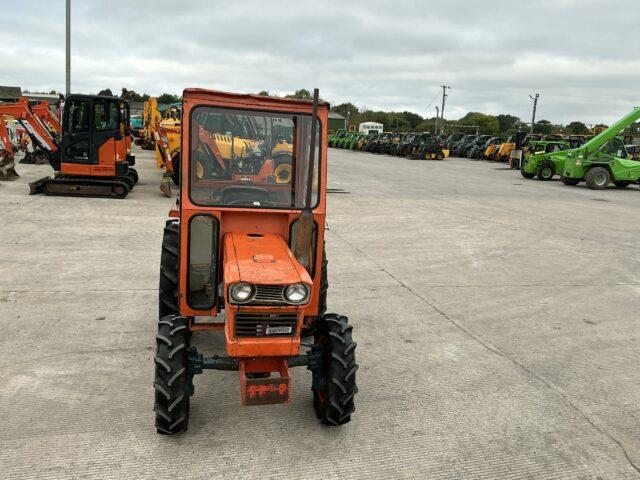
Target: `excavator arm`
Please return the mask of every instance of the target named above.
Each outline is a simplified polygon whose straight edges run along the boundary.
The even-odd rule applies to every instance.
[[[0,155],[0,180],[12,180],[17,178],[17,172],[15,171],[14,152],[9,139],[5,121],[5,117],[11,117],[20,123],[24,128],[34,145],[36,145],[47,152],[49,161],[54,168],[59,161],[59,146],[46,125],[34,114],[26,100],[22,99],[13,103],[6,103],[0,104],[0,140],[2,144],[2,152]]]

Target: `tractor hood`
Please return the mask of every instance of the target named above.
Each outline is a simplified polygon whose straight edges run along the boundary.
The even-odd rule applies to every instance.
[[[227,233],[224,237],[224,277],[226,285],[241,281],[259,285],[286,285],[300,282],[311,284],[311,278],[306,270],[295,258],[283,237],[277,234],[241,233]]]

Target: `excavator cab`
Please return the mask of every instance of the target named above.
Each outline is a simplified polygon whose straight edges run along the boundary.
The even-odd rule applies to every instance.
[[[313,100],[287,99],[186,88],[183,95],[183,114],[179,198],[165,225],[160,268],[159,311],[155,363],[155,405],[157,433],[171,435],[187,430],[191,397],[194,392],[194,376],[208,369],[237,371],[243,405],[289,403],[291,388],[290,367],[305,366],[312,372],[313,403],[318,417],[324,425],[343,425],[350,420],[354,407],[356,361],[352,330],[345,316],[325,313],[327,290],[327,260],[324,245],[326,202],[328,104],[319,100],[317,89]],[[191,342],[194,334],[221,333],[226,353],[205,357]],[[279,161],[286,161],[290,172],[286,178],[278,175]]]
[[[133,159],[130,154],[130,123],[129,104],[120,98],[83,95],[71,95],[66,99],[63,116],[63,133],[60,154],[60,173],[70,175],[78,175],[95,177],[102,176],[115,177],[126,176]]]
[[[50,163],[55,172],[54,178],[46,177],[31,184],[31,194],[42,193],[49,195],[125,197],[138,181],[138,175],[135,169],[131,168],[135,163],[135,158],[131,153],[131,145],[130,108],[128,102],[118,97],[73,94],[66,98],[62,120],[62,134],[59,144],[49,152]]]

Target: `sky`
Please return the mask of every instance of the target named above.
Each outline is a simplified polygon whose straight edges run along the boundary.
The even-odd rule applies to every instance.
[[[508,113],[530,121],[532,104],[529,95],[540,93],[537,118],[560,124],[578,120],[588,123],[611,123],[640,104],[640,2],[636,0],[444,0],[436,1],[398,0],[336,1],[330,0],[266,1],[170,0],[72,0],[72,92],[93,93],[107,87],[118,93],[122,87],[155,95],[165,92],[179,94],[189,86],[237,92],[257,92],[265,90],[278,95],[318,87],[323,98],[335,105],[349,101],[360,107],[398,111],[409,110],[424,116],[435,116],[435,106],[441,104],[441,85],[451,86],[444,117],[457,120],[471,110],[491,114]],[[0,32],[0,85],[36,90],[63,90],[65,81],[65,0],[3,0],[3,27]]]

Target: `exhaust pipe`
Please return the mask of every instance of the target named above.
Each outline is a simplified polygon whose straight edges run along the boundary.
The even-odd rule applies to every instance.
[[[309,271],[311,271],[311,249],[313,240],[312,236],[314,227],[312,211],[311,210],[314,172],[314,160],[316,143],[317,121],[317,114],[319,99],[319,89],[315,88],[313,96],[313,102],[311,124],[311,133],[309,157],[308,162],[305,204],[298,220],[298,226],[293,253],[298,262]]]

